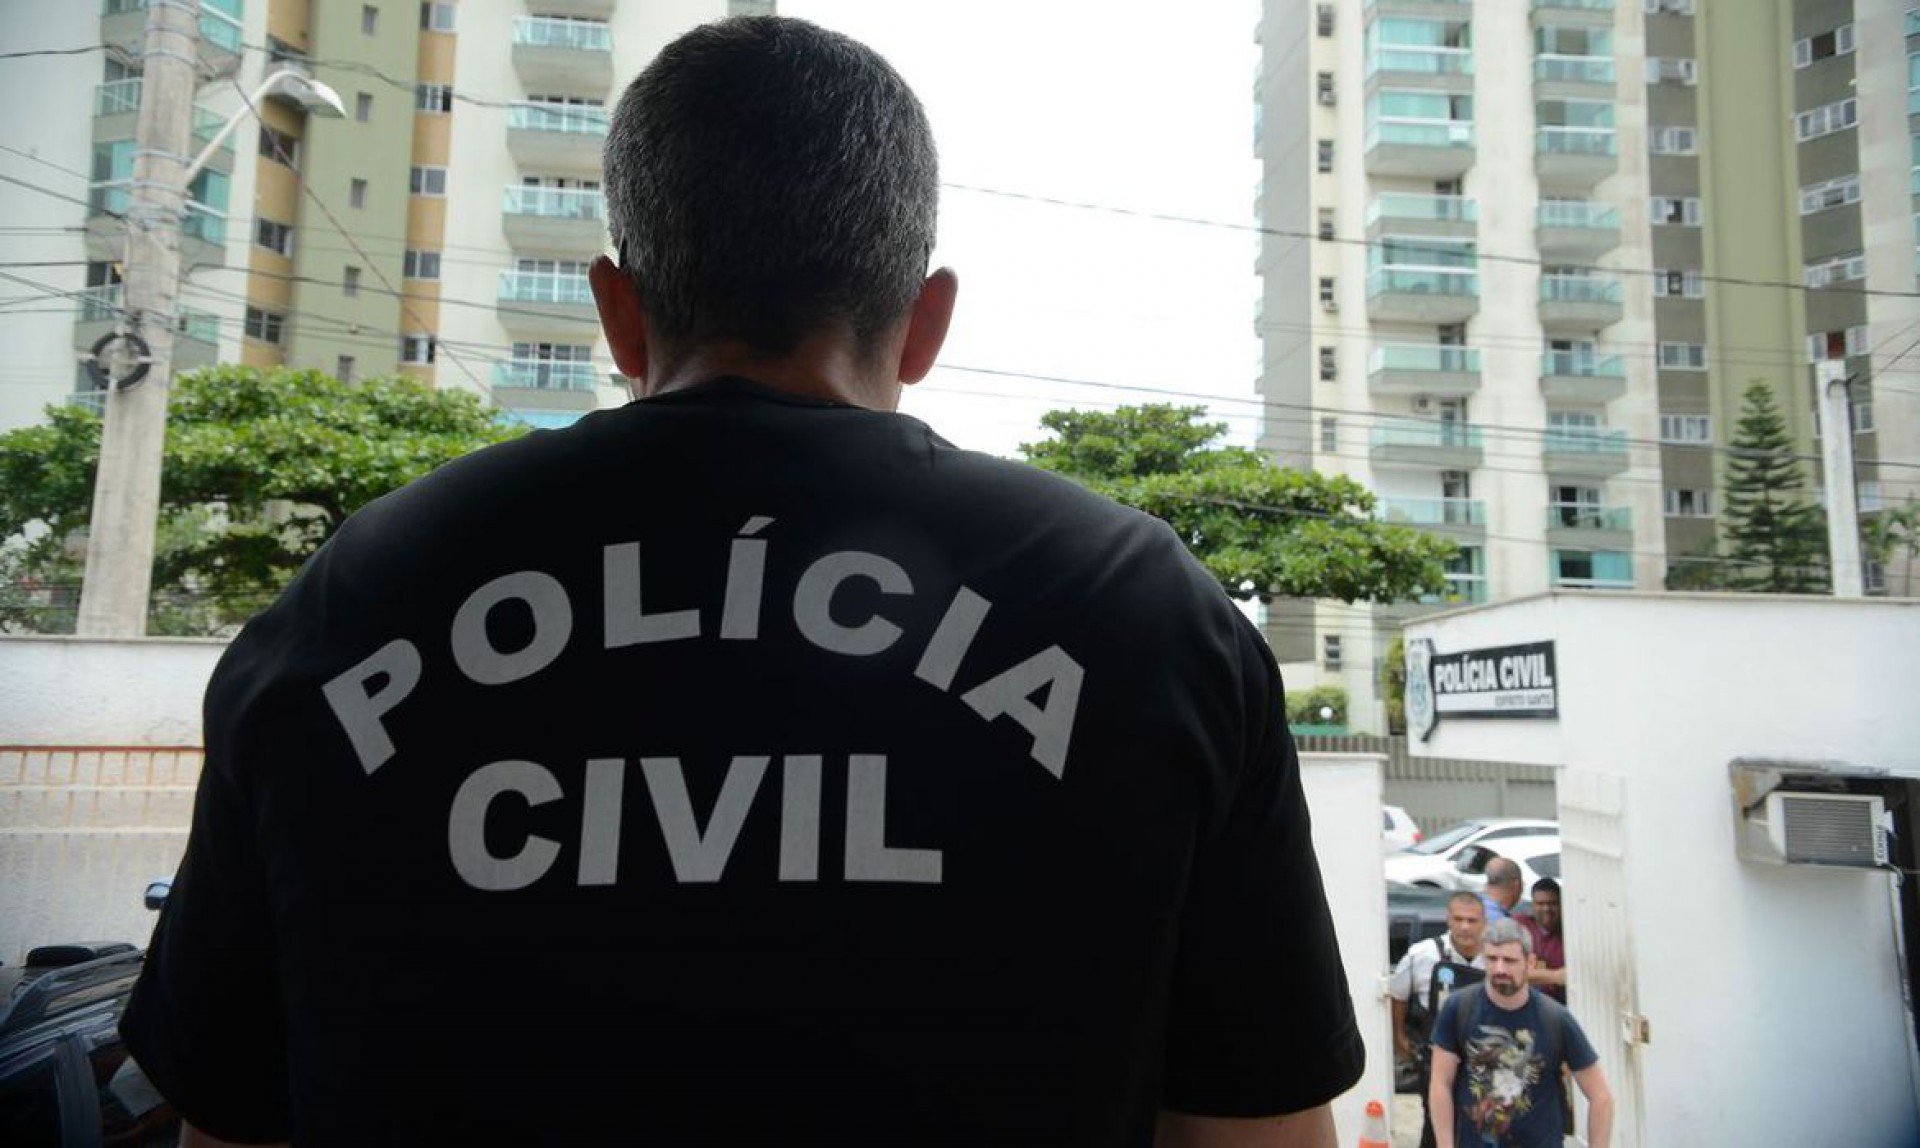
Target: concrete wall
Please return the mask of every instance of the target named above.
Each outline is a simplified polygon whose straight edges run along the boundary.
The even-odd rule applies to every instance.
[[[1583,852],[1569,847],[1566,856],[1568,962],[1571,970],[1616,942],[1626,950],[1618,996],[1610,1000],[1575,978],[1570,1005],[1591,1034],[1616,1033],[1622,1000],[1648,1019],[1651,1039],[1630,1049],[1616,1090],[1637,1085],[1637,1118],[1620,1128],[1619,1145],[1920,1143],[1908,1023],[1896,964],[1888,874],[1755,865],[1736,859],[1728,762],[1737,757],[1835,759],[1920,776],[1920,600],[1866,601],[1738,595],[1560,595],[1460,612],[1414,623],[1410,637],[1431,639],[1440,653],[1547,638],[1557,643],[1559,721],[1444,721],[1417,753],[1555,763],[1616,793],[1621,811],[1617,861],[1624,872],[1625,932],[1605,925],[1607,907],[1583,904]],[[1560,786],[1562,825],[1571,813],[1568,785]]]

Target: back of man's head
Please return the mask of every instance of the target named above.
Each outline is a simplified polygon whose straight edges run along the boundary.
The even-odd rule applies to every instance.
[[[605,153],[605,188],[612,234],[637,288],[653,339],[678,348],[732,340],[770,357],[785,356],[808,334],[829,327],[850,331],[864,345],[907,313],[923,281],[934,242],[938,179],[934,143],[924,112],[906,83],[877,53],[843,36],[795,19],[752,16],[701,26],[668,45],[627,89],[612,118]]]
[[[1523,878],[1521,870],[1515,861],[1504,857],[1496,857],[1487,864],[1485,871],[1487,884],[1490,890],[1499,890],[1517,895],[1521,889]]]

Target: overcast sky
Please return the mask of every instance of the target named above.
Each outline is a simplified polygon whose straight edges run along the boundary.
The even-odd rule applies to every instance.
[[[1225,0],[1182,6],[1067,0],[982,0],[945,4],[881,0],[781,0],[780,11],[838,29],[878,49],[901,71],[925,104],[939,144],[943,183],[1249,226],[1258,168],[1251,151],[1256,2]],[[1253,441],[1258,343],[1252,333],[1255,236],[1248,230],[1194,225],[1042,203],[944,186],[936,262],[955,268],[962,282],[959,305],[940,368],[907,395],[903,408],[962,446],[1003,454],[1039,437],[1038,415],[1057,406],[1104,407],[1156,399],[1155,390],[1200,393],[1241,442]],[[1093,381],[1101,387],[1050,383],[1026,374]]]

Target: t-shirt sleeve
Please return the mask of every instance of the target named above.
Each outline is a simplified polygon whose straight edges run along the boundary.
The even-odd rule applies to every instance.
[[[1431,1033],[1431,1045],[1456,1055],[1460,1055],[1460,1020],[1461,1004],[1464,994],[1456,993],[1450,995],[1442,1004]]]
[[[1562,1007],[1557,1010],[1562,1020],[1565,1047],[1564,1056],[1569,1068],[1576,1072],[1582,1071],[1597,1062],[1598,1055],[1578,1022],[1567,1008]]]
[[[1411,999],[1413,979],[1412,968],[1414,950],[1410,946],[1395,966],[1390,977],[1388,988],[1389,995],[1394,999],[1406,1003]]]
[[[271,919],[251,815],[233,780],[214,767],[213,737],[209,736],[209,758],[199,781],[188,845],[146,954],[144,966],[120,1025],[130,1052],[164,1097],[195,1127],[225,1140],[254,1141],[286,1140],[291,1134],[286,1039]]]
[[[1236,618],[1250,734],[1231,809],[1212,837],[1199,843],[1182,923],[1170,1008],[1163,1104],[1169,1109],[1199,1115],[1247,1117],[1283,1114],[1315,1107],[1341,1094],[1359,1078],[1365,1057],[1314,851],[1297,756],[1282,717],[1279,675],[1265,644],[1251,626]]]

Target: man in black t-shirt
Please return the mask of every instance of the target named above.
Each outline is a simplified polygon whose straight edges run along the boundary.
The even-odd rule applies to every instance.
[[[930,371],[956,298],[952,272],[928,272],[938,175],[925,116],[899,76],[863,46],[797,21],[758,17],[704,27],[675,42],[628,88],[611,123],[604,183],[621,264],[600,258],[590,273],[612,354],[640,401],[465,458],[357,513],[231,646],[207,690],[205,760],[188,848],[123,1027],[135,1057],[191,1124],[221,1138],[311,1143],[986,1144],[1332,1144],[1326,1103],[1357,1080],[1363,1055],[1318,873],[1274,659],[1252,627],[1164,525],[1033,469],[957,450],[896,409],[901,388]]]

